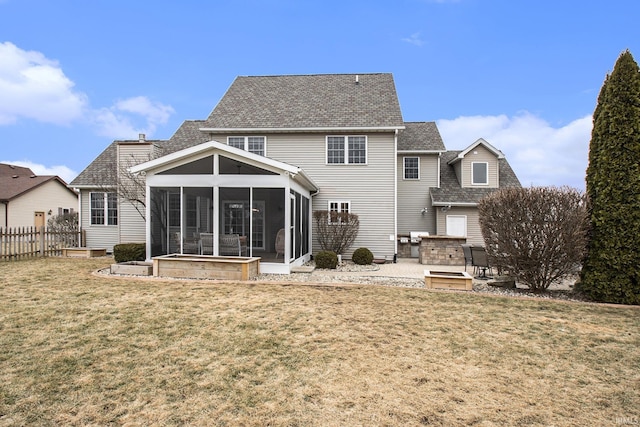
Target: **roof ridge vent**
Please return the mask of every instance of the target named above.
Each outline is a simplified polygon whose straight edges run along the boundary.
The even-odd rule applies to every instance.
[[[15,179],[19,178],[19,176],[17,175],[13,175],[12,178]]]

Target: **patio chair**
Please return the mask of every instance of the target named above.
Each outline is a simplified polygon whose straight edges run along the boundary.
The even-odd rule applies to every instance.
[[[237,234],[229,234],[225,235],[221,235],[219,242],[219,251],[220,255],[224,255],[241,256],[241,251],[240,236]]]
[[[196,238],[194,234],[194,237],[186,237],[184,238],[183,247],[183,253],[188,254],[198,254],[200,249],[200,245],[197,236]]]
[[[473,245],[467,244],[461,244],[462,247],[465,260],[465,272],[466,270],[468,265],[473,265],[472,261],[471,246]],[[474,274],[476,274],[475,267],[474,268]]]
[[[490,265],[488,256],[484,247],[476,246],[471,246],[470,251],[471,249],[472,264],[481,274],[475,277],[482,280],[486,280],[491,278],[491,276],[487,276],[486,272],[489,270],[491,274],[492,269]]]
[[[214,251],[214,244],[213,237],[214,237],[213,233],[200,233],[200,254],[205,255],[213,255]]]
[[[277,233],[275,241],[275,245],[276,259],[277,259],[279,254],[282,254],[284,258],[285,236],[285,232],[284,228],[281,228]]]

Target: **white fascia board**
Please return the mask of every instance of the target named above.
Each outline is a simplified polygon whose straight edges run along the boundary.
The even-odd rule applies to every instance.
[[[102,185],[96,184],[94,185],[77,185],[69,186],[74,189],[81,190],[112,189],[116,189],[118,185]]]
[[[433,202],[433,199],[432,201],[432,205],[440,207],[441,206],[463,207],[475,207],[479,204],[478,203],[470,202]]]
[[[392,126],[370,127],[316,127],[294,128],[199,128],[199,131],[205,132],[228,133],[256,133],[279,132],[283,133],[292,132],[337,132],[341,131],[348,132],[379,131],[392,131],[405,129],[405,126]]]
[[[477,147],[477,146],[482,145],[494,154],[498,159],[502,159],[505,157],[503,153],[495,147],[482,138],[480,138],[460,153],[455,158],[448,162],[448,164],[452,164],[458,161],[463,158],[471,151]]]
[[[266,157],[259,155],[215,141],[208,141],[192,147],[187,148],[135,166],[131,167],[130,171],[135,174],[143,171],[147,171],[199,154],[212,150],[218,150],[255,163],[269,166],[294,174],[300,173],[301,169],[297,167]]]
[[[398,150],[397,153],[400,154],[441,154],[447,151],[445,150]]]
[[[130,172],[135,174],[144,171],[148,171],[169,163],[206,151],[211,149],[216,148],[216,144],[221,144],[216,141],[210,141],[169,154],[137,165],[130,168]]]

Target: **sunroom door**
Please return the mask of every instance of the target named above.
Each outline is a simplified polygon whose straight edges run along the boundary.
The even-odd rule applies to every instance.
[[[264,234],[265,228],[265,220],[264,215],[265,205],[265,201],[254,201],[253,206],[253,216],[250,205],[247,201],[225,201],[223,204],[223,234],[238,234],[241,236],[248,236],[251,231],[251,244],[253,249],[265,249],[265,243]],[[253,227],[250,227],[250,218],[253,218]]]

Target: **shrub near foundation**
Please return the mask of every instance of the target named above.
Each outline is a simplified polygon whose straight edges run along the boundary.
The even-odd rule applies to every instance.
[[[127,243],[115,245],[113,250],[114,258],[117,263],[133,261],[144,261],[146,257],[146,244],[142,243]]]
[[[355,250],[352,256],[352,260],[355,264],[362,265],[368,265],[372,264],[374,257],[371,251],[367,248],[362,247]]]
[[[330,269],[336,269],[338,262],[338,258],[336,253],[332,251],[320,251],[314,256],[316,266],[317,268]]]

